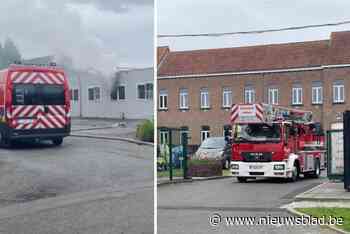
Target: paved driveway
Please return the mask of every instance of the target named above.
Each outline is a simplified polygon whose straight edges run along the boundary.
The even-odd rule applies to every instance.
[[[321,183],[321,179],[305,179],[292,184],[277,180],[267,180],[251,181],[247,183],[237,183],[233,178],[225,179],[161,186],[158,189],[158,233],[255,233],[333,233],[327,229],[322,228],[318,226],[269,226],[258,225],[260,226],[238,225],[228,226],[224,224],[224,218],[228,216],[243,217],[264,217],[268,216],[277,217],[289,217],[290,215],[281,206],[292,201],[296,195],[313,187]],[[209,218],[215,213],[220,214],[223,221],[218,226],[214,227],[209,224]]]

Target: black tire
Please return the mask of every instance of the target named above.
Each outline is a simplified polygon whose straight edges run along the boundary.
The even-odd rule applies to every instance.
[[[247,182],[247,178],[245,177],[237,177],[238,182],[241,183],[246,183]]]
[[[292,177],[290,178],[289,179],[290,182],[295,182],[299,180],[300,176],[300,170],[299,163],[295,162],[294,162],[292,174]]]
[[[63,141],[63,138],[56,138],[52,139],[53,144],[57,146],[58,146],[62,145]]]
[[[6,138],[2,132],[0,132],[0,145],[1,147],[10,148],[12,147],[12,141],[10,139]]]
[[[320,160],[318,159],[316,159],[315,164],[315,171],[314,171],[309,174],[311,178],[319,178],[320,176]]]

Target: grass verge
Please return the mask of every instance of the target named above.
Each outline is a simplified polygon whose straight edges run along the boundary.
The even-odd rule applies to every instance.
[[[337,225],[337,227],[345,231],[350,232],[350,208],[344,208],[320,207],[316,207],[314,208],[296,208],[297,211],[307,214],[313,217],[317,217],[318,218],[323,217],[327,220],[330,216],[334,218],[342,218],[343,220],[343,225]]]

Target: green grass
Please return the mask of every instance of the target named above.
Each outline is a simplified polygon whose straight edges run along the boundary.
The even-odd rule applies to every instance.
[[[327,218],[331,216],[334,218],[343,218],[343,225],[337,225],[337,227],[344,230],[348,232],[350,232],[350,208],[328,208],[319,207],[315,208],[297,208],[298,211],[312,216],[313,217],[318,217],[318,218],[323,216]]]

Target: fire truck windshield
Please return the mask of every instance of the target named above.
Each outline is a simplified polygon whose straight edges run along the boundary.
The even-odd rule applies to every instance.
[[[257,142],[279,142],[281,139],[281,129],[280,124],[276,123],[270,123],[272,124],[264,123],[242,123],[238,124],[235,124],[233,128],[233,138],[234,142],[252,142],[250,141]]]

